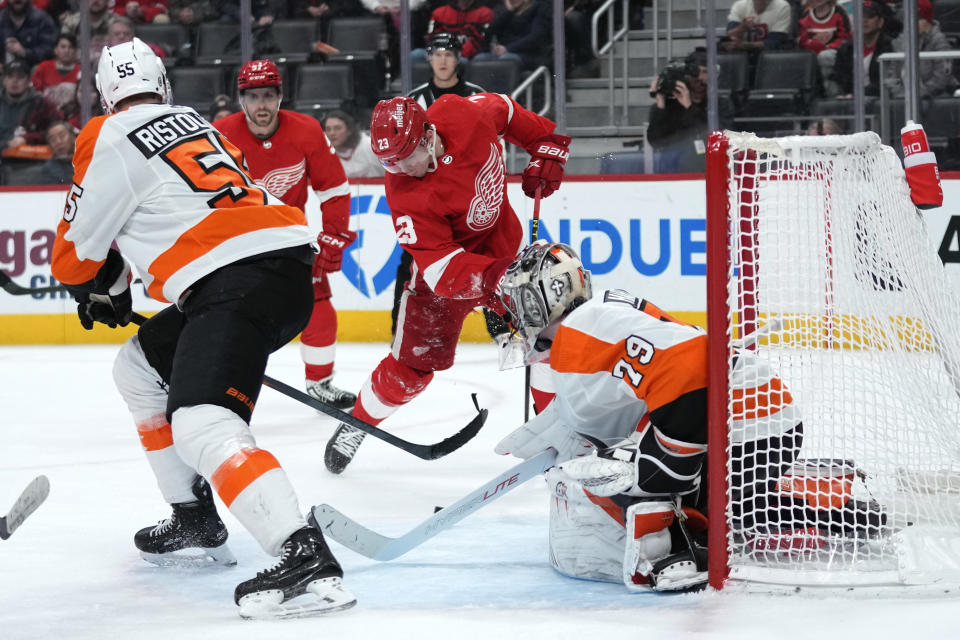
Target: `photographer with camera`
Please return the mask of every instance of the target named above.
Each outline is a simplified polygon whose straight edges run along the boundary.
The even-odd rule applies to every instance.
[[[651,107],[646,137],[654,150],[654,173],[678,173],[701,172],[705,171],[705,153],[708,130],[706,104],[707,72],[706,51],[701,48],[694,51],[683,60],[670,62],[652,82],[649,94],[657,100]],[[719,105],[721,126],[733,114],[728,102],[721,101]]]

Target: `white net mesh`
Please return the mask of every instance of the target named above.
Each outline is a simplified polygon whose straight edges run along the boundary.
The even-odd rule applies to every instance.
[[[923,218],[911,204],[900,161],[874,134],[768,140],[728,132],[730,266],[728,284],[731,390],[728,400],[728,552],[731,579],[792,584],[913,584],[960,583],[960,358],[960,303],[926,234]],[[753,356],[770,366],[788,389],[785,394],[744,368]],[[792,401],[802,420],[802,441],[788,411],[779,410]],[[766,422],[774,438],[757,439],[756,421]]]

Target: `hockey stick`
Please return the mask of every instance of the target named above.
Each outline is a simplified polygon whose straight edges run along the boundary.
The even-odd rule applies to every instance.
[[[13,282],[5,272],[0,269],[0,286],[4,290],[12,295],[30,295],[51,293],[65,291],[66,289],[64,285],[55,285],[42,287],[30,288],[23,287]]]
[[[384,536],[364,527],[327,504],[316,505],[311,509],[310,520],[328,536],[348,548],[366,557],[380,561],[389,561],[397,558],[411,550],[527,481],[539,475],[554,465],[557,453],[554,449],[548,449],[490,480],[452,505],[440,510],[410,531],[396,538]]]
[[[531,236],[531,244],[535,242],[538,238],[540,210],[540,203],[542,195],[542,185],[538,185],[535,192]],[[525,367],[524,408],[524,422],[529,421],[531,386],[531,367],[528,363]]]
[[[62,284],[30,288],[22,286],[12,281],[6,273],[0,270],[0,287],[8,293],[12,295],[40,295],[50,293],[56,293],[66,291],[66,286]],[[142,279],[138,278],[131,283],[138,284],[142,283]]]
[[[42,504],[49,494],[49,482],[46,476],[40,475],[30,482],[14,503],[7,515],[0,517],[0,539],[5,540],[9,538],[25,520],[30,515]]]
[[[264,385],[327,415],[375,437],[424,460],[431,460],[446,456],[464,445],[476,435],[484,424],[489,410],[479,408],[475,393],[471,395],[478,413],[466,426],[454,434],[437,443],[426,445],[409,442],[365,422],[349,414],[265,374],[262,381]],[[135,324],[141,325],[148,319],[135,312],[130,320]]]

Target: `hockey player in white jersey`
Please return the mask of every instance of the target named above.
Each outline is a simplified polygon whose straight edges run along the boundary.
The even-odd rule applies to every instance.
[[[114,367],[115,383],[134,417],[140,439],[164,499],[172,505],[172,517],[137,532],[134,541],[144,558],[158,564],[236,564],[226,545],[227,531],[217,514],[211,487],[269,555],[280,556],[279,563],[237,586],[234,597],[242,617],[274,617],[323,613],[351,607],[357,601],[341,582],[342,571],[319,530],[307,525],[287,476],[271,452],[258,448],[249,426],[269,354],[290,341],[307,323],[312,307],[311,271],[315,244],[302,210],[284,204],[252,181],[245,169],[241,153],[191,108],[170,105],[170,91],[163,65],[146,45],[138,39],[102,50],[96,79],[107,116],[92,119],[79,135],[74,159],[75,177],[58,230],[52,257],[52,272],[77,298],[80,322],[89,330],[96,321],[115,327],[131,319],[130,270],[124,256],[134,263],[150,297],[173,304],[145,322],[119,352]]]
[[[707,437],[707,334],[700,328],[678,321],[648,301],[621,290],[605,290],[594,296],[589,275],[570,246],[541,242],[527,248],[508,269],[501,284],[501,297],[518,337],[525,341],[527,362],[548,362],[554,397],[540,414],[496,445],[497,453],[529,458],[550,447],[558,451],[557,466],[544,474],[552,494],[549,538],[551,563],[559,572],[575,577],[624,583],[631,590],[686,590],[706,584],[705,460]],[[750,459],[752,467],[733,469],[732,491],[751,494],[755,508],[750,514],[733,514],[755,530],[820,526],[825,531],[851,525],[842,519],[854,510],[815,511],[804,496],[781,492],[777,482],[797,461],[802,442],[802,422],[790,392],[766,363],[744,350],[735,355],[730,386],[752,402],[735,409],[734,420],[749,424],[750,440],[730,443],[750,455],[731,455],[732,460]]]

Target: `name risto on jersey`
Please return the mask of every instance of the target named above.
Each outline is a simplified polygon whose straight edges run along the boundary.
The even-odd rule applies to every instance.
[[[210,125],[197,114],[188,111],[174,113],[162,116],[148,122],[129,133],[127,137],[146,158],[150,158],[168,147],[185,138],[192,136],[201,131],[211,130]]]

